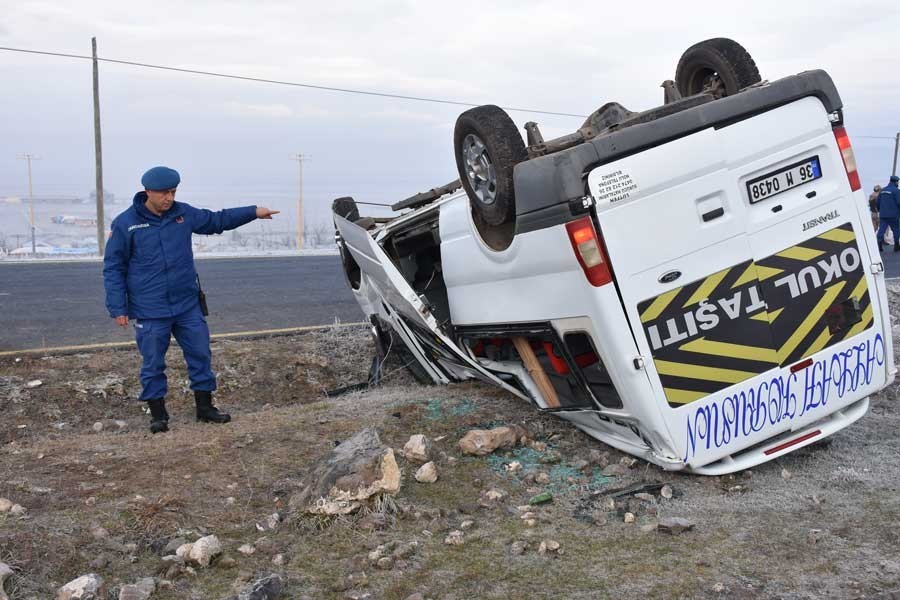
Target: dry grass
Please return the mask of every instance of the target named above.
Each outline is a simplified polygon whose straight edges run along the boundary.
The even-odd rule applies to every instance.
[[[340,579],[365,570],[372,597],[404,599],[416,590],[434,598],[594,598],[598,597],[735,598],[871,597],[900,588],[900,560],[896,540],[900,513],[895,481],[900,468],[900,413],[895,402],[896,386],[873,398],[871,413],[823,447],[812,447],[735,477],[711,478],[665,473],[642,462],[612,486],[648,481],[668,481],[682,496],[652,503],[659,516],[683,516],[697,521],[696,531],[674,537],[639,530],[656,519],[646,505],[638,508],[638,523],[626,526],[615,511],[603,527],[578,518],[590,497],[577,489],[556,489],[553,503],[537,508],[538,524],[527,528],[513,507],[526,503],[536,488],[493,467],[489,459],[460,457],[455,443],[468,428],[502,422],[525,423],[535,437],[550,443],[566,465],[600,448],[615,462],[622,456],[556,419],[536,415],[524,402],[476,383],[442,387],[417,386],[400,370],[379,389],[326,399],[322,391],[363,380],[368,370],[369,344],[365,331],[330,330],[304,336],[218,343],[213,351],[221,385],[218,399],[236,418],[223,428],[192,421],[191,400],[179,383],[171,385],[172,432],[152,437],[146,430],[147,418],[136,406],[136,352],[109,352],[0,363],[0,410],[10,417],[0,423],[0,494],[28,507],[27,520],[0,516],[0,558],[18,571],[10,586],[13,600],[52,597],[58,585],[97,569],[113,587],[153,574],[159,561],[158,549],[174,537],[216,534],[239,565],[235,570],[213,567],[176,580],[173,589],[157,592],[156,599],[227,597],[240,573],[280,572],[288,581],[288,598],[344,598]],[[440,478],[434,485],[417,484],[412,476],[417,466],[398,457],[403,476],[401,492],[356,515],[328,519],[290,516],[276,531],[259,531],[272,512],[287,513],[287,499],[302,486],[307,467],[339,442],[367,426],[376,425],[383,442],[397,449],[415,432],[434,438]],[[373,569],[365,556],[380,544],[418,542],[416,552],[388,570]],[[493,487],[510,494],[499,508],[477,508],[480,493]],[[475,521],[462,546],[445,546],[444,537],[468,518]],[[557,558],[539,557],[535,550],[543,538],[559,540],[565,553]],[[125,419],[125,430],[109,424],[97,435],[90,425],[104,419]],[[532,544],[524,556],[511,556],[510,545],[518,539]],[[183,381],[184,371],[173,352],[171,382]],[[93,570],[88,563],[101,554],[111,559],[108,566]],[[236,553],[241,544],[254,544],[258,551],[249,557]],[[21,391],[21,381],[43,379],[42,387]],[[97,526],[110,532],[106,540],[91,534]],[[288,557],[284,567],[271,563],[277,553]],[[794,474],[788,482],[781,478],[782,467]]]

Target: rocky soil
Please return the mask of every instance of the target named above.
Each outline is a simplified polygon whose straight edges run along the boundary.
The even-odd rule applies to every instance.
[[[365,380],[372,351],[364,329],[338,328],[291,337],[213,343],[214,361],[220,384],[217,401],[235,420],[224,427],[194,423],[184,367],[175,347],[169,355],[171,432],[152,436],[137,397],[139,357],[135,350],[111,350],[85,354],[4,359],[0,366],[0,579],[12,600],[55,598],[215,599],[220,598],[378,598],[405,599],[662,597],[667,598],[868,598],[900,593],[900,416],[895,385],[872,398],[871,410],[861,421],[826,441],[749,471],[719,478],[668,473],[607,447],[555,418],[538,416],[525,402],[483,385],[417,386],[397,362],[389,363],[382,387],[330,398],[323,392]],[[373,428],[400,470],[400,489],[346,515],[309,514],[290,503],[308,487],[317,461],[367,427]],[[458,444],[466,435],[475,448],[497,441],[493,451],[468,453]]]

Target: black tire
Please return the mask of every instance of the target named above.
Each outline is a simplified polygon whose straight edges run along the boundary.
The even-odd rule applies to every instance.
[[[515,201],[513,179],[513,170],[516,164],[528,158],[523,140],[514,123],[504,110],[494,105],[484,105],[469,110],[461,114],[457,120],[454,132],[454,151],[460,180],[470,199],[473,212],[477,219],[489,226],[499,226],[515,221]],[[487,169],[493,169],[493,177],[481,170],[476,172],[469,169],[466,152],[472,150],[474,146],[466,146],[466,140],[479,140],[483,145],[483,156]],[[473,187],[473,180],[485,184]]]
[[[712,86],[711,93],[717,97],[731,96],[744,88],[759,82],[761,78],[755,62],[745,48],[733,40],[725,38],[714,38],[697,43],[686,50],[681,57],[676,68],[675,82],[682,96],[691,96],[703,92],[705,88]]]

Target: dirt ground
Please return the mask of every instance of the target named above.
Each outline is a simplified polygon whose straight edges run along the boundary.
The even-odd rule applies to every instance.
[[[601,466],[628,458],[557,419],[537,415],[525,402],[483,385],[419,386],[394,362],[382,387],[328,399],[323,391],[365,380],[372,350],[364,329],[338,328],[291,337],[213,342],[214,361],[220,384],[217,402],[235,417],[226,427],[194,423],[184,367],[174,346],[169,356],[171,432],[152,437],[147,430],[148,419],[137,402],[139,356],[133,349],[60,356],[9,358],[0,363],[0,495],[27,508],[24,517],[0,514],[0,559],[17,571],[7,586],[13,600],[52,598],[60,585],[89,572],[101,574],[116,599],[116,587],[158,574],[163,547],[176,537],[219,536],[229,559],[178,577],[152,598],[226,598],[254,578],[276,572],[286,579],[284,598],[406,598],[417,591],[427,598],[874,598],[900,595],[900,496],[900,417],[896,384],[874,397],[868,415],[828,441],[731,477],[707,477],[668,473],[638,460],[617,477],[600,476]],[[383,442],[398,449],[417,432],[434,439],[440,478],[431,485],[414,481],[415,466],[397,455],[403,474],[401,492],[377,512],[332,520],[290,517],[286,500],[301,487],[308,465],[365,426],[376,426]],[[521,448],[485,457],[462,457],[456,443],[468,429],[522,423],[546,449]],[[642,483],[668,483],[675,493],[672,498],[627,496],[611,505],[609,492]],[[379,546],[417,544],[388,568],[373,567],[367,555]],[[664,517],[682,517],[695,522],[695,529],[675,536],[655,531],[654,524]],[[527,523],[518,507],[542,490],[552,492],[554,501],[533,508],[534,523]],[[479,507],[479,496],[492,488],[509,494],[494,507]],[[561,552],[541,555],[537,549],[544,539],[559,542]],[[265,519],[275,511],[289,518],[270,530]],[[452,530],[463,530],[462,545],[444,543]],[[525,467],[513,474],[503,468],[514,459]],[[531,481],[538,470],[549,475],[545,484]],[[513,553],[513,542],[528,542],[523,554]],[[256,549],[248,556],[237,550],[247,543]],[[635,523],[625,523],[624,512],[634,513]]]

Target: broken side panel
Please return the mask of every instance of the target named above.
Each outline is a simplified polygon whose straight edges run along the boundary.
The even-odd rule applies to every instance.
[[[400,272],[385,252],[365,229],[335,214],[334,219],[344,244],[359,266],[364,280],[391,310],[398,313],[397,325],[408,330],[416,339],[410,350],[422,360],[426,360],[428,368],[444,373],[450,371],[456,379],[475,378],[482,379],[520,396],[521,392],[506,383],[488,371],[460,349],[453,340],[448,337],[427,305]],[[449,369],[447,364],[441,366],[436,356],[454,365],[455,369]]]

